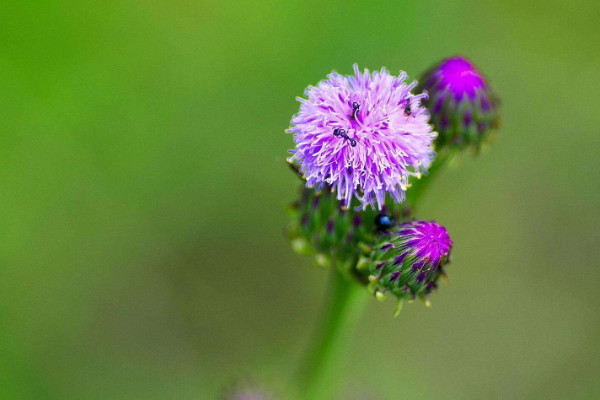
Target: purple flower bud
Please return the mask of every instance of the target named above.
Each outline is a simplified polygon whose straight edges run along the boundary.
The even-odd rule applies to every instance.
[[[418,90],[424,90],[428,92],[430,99],[424,103],[430,108],[432,122],[439,133],[435,143],[436,149],[470,147],[478,150],[490,133],[497,128],[499,117],[498,112],[499,100],[484,77],[470,61],[463,57],[458,56],[443,60],[425,72],[422,76]]]
[[[445,228],[434,221],[413,220],[399,225],[393,230],[379,246],[380,249],[389,248],[385,253],[376,251],[372,252],[371,274],[380,276],[377,289],[384,292],[390,291],[400,298],[418,296],[423,297],[437,287],[437,281],[443,273],[442,268],[447,262],[453,244]],[[388,262],[388,267],[381,269],[376,267],[382,262]],[[402,270],[408,271],[403,275]]]

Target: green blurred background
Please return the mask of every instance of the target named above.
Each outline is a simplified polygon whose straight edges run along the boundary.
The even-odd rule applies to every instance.
[[[489,153],[443,173],[428,193],[420,215],[446,224],[456,244],[449,282],[433,298],[433,307],[406,306],[400,318],[392,319],[394,303],[371,301],[352,344],[349,361],[339,373],[341,394],[370,393],[385,399],[600,399],[599,182],[600,4],[596,1],[334,1],[144,1],[3,1],[0,10],[0,117],[2,122],[0,156],[0,399],[213,399],[232,381],[252,379],[282,394],[312,330],[326,286],[326,272],[293,254],[283,233],[287,220],[283,207],[294,198],[296,181],[283,162],[293,141],[284,131],[300,105],[293,99],[334,69],[348,74],[354,61],[362,67],[406,70],[412,79],[438,59],[460,52],[479,64],[503,99],[502,134]]]

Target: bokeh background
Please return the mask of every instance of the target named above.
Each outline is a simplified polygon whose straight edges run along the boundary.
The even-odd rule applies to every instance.
[[[340,372],[340,394],[368,393],[383,399],[600,399],[599,182],[600,4],[596,1],[319,1],[107,1],[3,1],[0,7],[0,121],[0,399],[214,399],[235,380],[254,381],[282,394],[314,326],[326,287],[327,273],[292,253],[283,231],[287,223],[284,206],[295,197],[296,180],[283,162],[293,141],[284,131],[300,105],[293,99],[334,69],[348,74],[354,61],[367,68],[405,69],[413,79],[434,61],[461,53],[478,63],[504,101],[502,134],[489,153],[444,172],[425,197],[420,216],[445,223],[456,243],[450,281],[434,296],[431,310],[420,304],[406,306],[400,318],[392,318],[394,302],[371,301],[352,344],[348,362]]]

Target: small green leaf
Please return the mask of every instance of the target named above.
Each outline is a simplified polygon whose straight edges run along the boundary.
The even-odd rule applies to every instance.
[[[398,317],[398,316],[402,310],[403,306],[403,300],[399,299],[398,298],[394,314],[394,317]]]

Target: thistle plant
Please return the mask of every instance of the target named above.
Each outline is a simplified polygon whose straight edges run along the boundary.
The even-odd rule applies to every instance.
[[[498,124],[498,100],[485,80],[470,62],[460,56],[444,60],[424,73],[421,85],[407,82],[407,75],[402,70],[396,77],[386,70],[361,72],[356,64],[352,75],[346,76],[333,72],[315,86],[309,86],[300,102],[300,110],[292,119],[288,132],[293,134],[295,146],[288,161],[292,170],[300,180],[298,198],[289,208],[291,222],[288,230],[293,249],[300,254],[312,256],[317,265],[331,270],[331,281],[321,327],[315,335],[297,380],[301,400],[331,399],[337,363],[341,361],[344,345],[358,319],[369,293],[380,301],[392,295],[397,301],[396,315],[404,302],[419,299],[429,306],[431,296],[450,263],[453,242],[445,228],[436,222],[416,219],[414,214],[421,195],[448,156],[466,149],[478,151]]]

